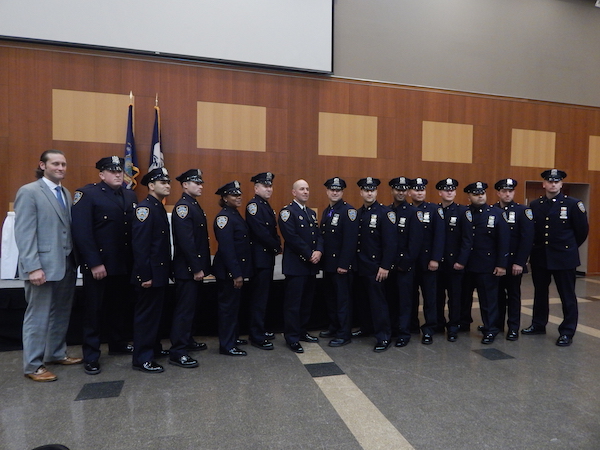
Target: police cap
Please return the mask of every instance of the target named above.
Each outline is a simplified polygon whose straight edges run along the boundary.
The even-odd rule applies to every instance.
[[[428,183],[428,180],[424,178],[416,178],[411,180],[410,184],[410,188],[414,190],[425,190]]]
[[[144,175],[141,181],[141,185],[148,186],[149,183],[163,180],[164,181],[170,181],[167,169],[163,167],[159,167],[161,168],[156,168]]]
[[[217,195],[224,196],[228,195],[232,195],[236,196],[242,194],[239,181],[235,180],[235,181],[230,182],[220,187],[215,193]]]
[[[519,183],[515,180],[511,178],[505,178],[507,179],[502,179],[496,182],[494,186],[494,188],[498,191],[502,190],[503,189],[514,190],[518,184]]]
[[[202,171],[199,169],[191,169],[187,171],[176,177],[176,180],[182,183],[188,181],[190,181],[198,183],[204,183],[203,179],[202,178]]]
[[[100,171],[108,170],[111,171],[123,171],[124,165],[125,167],[125,162],[124,158],[121,158],[117,156],[111,156],[109,157],[105,157],[100,159],[96,164],[96,168]]]
[[[475,195],[479,195],[485,193],[487,188],[488,188],[488,184],[484,182],[478,181],[477,181],[466,186],[463,190],[466,193],[470,193]]]
[[[556,169],[550,169],[541,173],[541,177],[546,180],[549,181],[560,181],[565,178],[567,177],[567,175],[564,171]]]
[[[273,180],[275,176],[273,173],[269,172],[264,172],[258,174],[254,176],[250,179],[251,182],[258,183],[262,184],[266,186],[271,186],[273,182]]]
[[[334,190],[342,190],[346,188],[346,182],[342,179],[338,177],[334,177],[327,180],[324,184],[324,185],[327,189]]]
[[[402,177],[397,177],[390,180],[388,184],[394,189],[402,191],[407,190],[410,188],[411,179],[401,176]]]
[[[376,190],[377,188],[380,184],[380,180],[377,178],[369,177],[368,177],[360,179],[357,183],[357,185],[363,190]]]
[[[451,178],[447,178],[443,180],[440,180],[435,186],[437,190],[453,191],[454,190],[458,187],[459,183],[456,179]]]

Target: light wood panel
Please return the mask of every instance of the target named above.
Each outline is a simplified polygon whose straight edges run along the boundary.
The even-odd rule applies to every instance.
[[[511,166],[521,166],[541,168],[549,168],[555,166],[556,133],[552,132],[520,129],[512,129],[511,162]]]
[[[589,136],[589,148],[588,165],[588,169],[595,171],[600,171],[600,136]]]
[[[324,156],[341,156],[354,157],[377,158],[377,130],[378,118],[370,116],[332,113],[319,112],[319,134],[318,154]]]
[[[130,100],[129,95],[123,95],[106,93],[88,92],[70,90],[52,89],[52,130],[53,140],[107,143],[124,143],[126,136],[127,117]]]
[[[473,125],[439,122],[423,121],[422,142],[422,160],[424,161],[466,163],[471,163],[473,152]]]
[[[197,102],[197,148],[204,148],[266,152],[266,118],[267,108],[255,106],[208,102]]]

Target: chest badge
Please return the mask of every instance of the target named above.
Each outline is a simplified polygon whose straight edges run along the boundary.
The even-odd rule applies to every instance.
[[[149,216],[149,212],[150,212],[148,207],[138,207],[136,210],[136,217],[140,222],[144,222]]]
[[[568,219],[567,211],[568,211],[567,207],[565,206],[561,206],[560,211],[560,219],[564,219],[562,220]]]
[[[178,207],[177,205],[176,212],[177,216],[181,218],[181,219],[185,219],[187,216],[189,212],[188,206],[186,205],[179,205]]]

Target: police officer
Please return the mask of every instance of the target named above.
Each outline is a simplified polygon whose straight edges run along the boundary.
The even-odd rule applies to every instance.
[[[136,207],[132,230],[133,266],[131,281],[135,288],[137,298],[134,313],[134,348],[132,365],[133,369],[148,373],[159,373],[164,371],[163,367],[153,359],[164,354],[161,347],[158,334],[166,292],[171,274],[171,253],[170,228],[167,214],[162,202],[170,193],[170,179],[166,168],[160,167],[148,172],[142,179],[141,184],[148,187],[149,195]]]
[[[109,354],[132,354],[133,348],[125,338],[126,325],[131,319],[129,305],[131,294],[130,278],[132,263],[131,235],[133,215],[137,200],[133,191],[123,188],[123,175],[124,159],[116,156],[100,158],[96,164],[101,182],[89,184],[75,191],[72,212],[72,233],[80,258],[85,299],[83,321],[83,342],[82,346],[85,372],[91,375],[100,373],[100,334],[103,312],[108,320],[108,340]]]
[[[422,230],[417,217],[417,209],[406,200],[411,179],[402,176],[391,179],[388,184],[391,188],[393,203],[388,207],[396,213],[397,247],[395,262],[395,270],[390,271],[386,286],[386,293],[390,315],[392,335],[396,334],[397,339],[395,345],[397,347],[405,347],[410,341],[411,336],[410,329],[410,323],[412,315],[413,289],[414,282],[415,264],[422,238]]]
[[[201,196],[203,188],[202,172],[198,169],[191,169],[178,176],[176,180],[180,182],[183,189],[182,196],[175,205],[172,216],[172,224],[174,244],[173,268],[176,285],[176,301],[172,319],[171,332],[170,364],[186,368],[193,368],[198,366],[198,362],[188,354],[187,350],[206,350],[206,343],[198,343],[193,340],[193,323],[198,297],[204,277],[210,273],[210,251],[206,215],[197,201],[197,197]]]
[[[332,347],[338,347],[351,343],[352,308],[352,291],[353,269],[356,265],[356,254],[358,231],[357,210],[343,200],[343,193],[346,186],[346,181],[338,177],[334,177],[327,180],[324,184],[329,201],[329,205],[323,212],[320,226],[323,239],[323,255],[321,260],[325,280],[331,288],[332,294],[326,297],[327,306],[330,324],[328,330],[320,333],[320,337],[331,338],[328,345]]]
[[[447,341],[452,342],[457,341],[461,312],[462,287],[464,270],[472,244],[472,228],[465,218],[466,206],[455,204],[456,190],[459,184],[457,180],[452,178],[446,178],[435,184],[441,198],[440,205],[443,209],[445,228],[445,241],[443,257],[439,267],[437,285],[437,319],[438,327],[445,326],[447,330]],[[446,295],[448,300],[448,322],[446,323],[445,315]]]
[[[293,352],[300,353],[304,351],[299,341],[312,342],[318,342],[318,338],[308,334],[306,328],[309,320],[314,295],[318,265],[322,256],[323,248],[322,236],[319,231],[317,218],[314,210],[307,208],[306,204],[309,198],[309,184],[304,180],[300,179],[293,183],[292,192],[294,200],[280,211],[278,222],[284,241],[284,245],[282,269],[286,278],[285,285],[284,310],[284,332],[287,345]]]
[[[412,203],[417,209],[418,218],[423,230],[423,237],[416,264],[415,281],[413,292],[413,302],[411,328],[417,329],[419,324],[418,315],[419,296],[418,291],[420,286],[423,302],[423,308],[425,323],[421,326],[422,338],[422,343],[426,345],[433,344],[433,335],[437,327],[437,310],[436,306],[437,286],[437,271],[443,255],[445,234],[443,210],[438,205],[425,201],[428,180],[424,178],[417,178],[411,180],[409,193],[412,199]]]
[[[533,214],[530,208],[514,202],[515,189],[518,184],[517,180],[506,178],[496,182],[494,186],[500,201],[493,205],[503,210],[510,229],[510,248],[508,258],[506,275],[500,278],[499,285],[498,310],[499,322],[498,326],[500,330],[504,330],[504,320],[508,311],[506,339],[510,341],[518,341],[519,334],[521,310],[521,285],[522,275],[527,272],[527,263],[533,244],[534,231]]]
[[[390,347],[391,329],[389,313],[385,291],[384,283],[393,267],[396,256],[397,233],[396,228],[396,213],[377,201],[377,189],[380,184],[380,179],[368,177],[359,180],[357,184],[360,188],[360,194],[363,200],[363,206],[358,210],[359,230],[358,253],[358,274],[367,292],[374,335],[377,341],[372,351],[380,353],[385,351]]]
[[[510,231],[502,211],[487,204],[486,190],[488,185],[480,180],[467,186],[463,189],[468,195],[470,202],[469,208],[464,215],[472,227],[472,248],[468,256],[465,277],[465,291],[472,292],[476,287],[478,295],[483,325],[482,331],[483,333],[482,344],[492,344],[499,331],[498,324],[498,293],[499,277],[506,275],[507,259],[509,248]]]
[[[551,169],[542,172],[544,196],[531,202],[535,228],[533,249],[530,258],[534,288],[534,303],[532,324],[521,331],[524,335],[545,334],[549,315],[549,285],[553,276],[561,300],[564,317],[563,321],[559,326],[559,337],[555,345],[570,346],[578,323],[578,308],[575,290],[576,268],[580,263],[578,247],[587,239],[589,227],[586,209],[581,201],[567,196],[562,193],[563,180],[567,175],[563,170]]]
[[[253,274],[252,259],[249,230],[246,222],[239,212],[239,208],[242,204],[240,183],[236,180],[222,186],[214,193],[221,196],[219,204],[222,208],[214,222],[214,230],[219,246],[213,262],[213,271],[217,280],[218,296],[218,319],[220,354],[232,356],[247,356],[244,350],[239,349],[238,345],[247,343],[247,341],[238,339],[238,316],[244,279],[250,278]]]
[[[274,347],[270,340],[275,338],[274,334],[265,330],[265,316],[275,265],[275,258],[281,251],[281,240],[277,231],[276,213],[269,204],[273,191],[273,182],[275,175],[270,172],[263,172],[252,177],[250,181],[254,183],[254,196],[248,203],[246,207],[246,221],[250,231],[252,254],[255,272],[251,284],[250,325],[249,338],[253,346],[265,350],[272,350]]]

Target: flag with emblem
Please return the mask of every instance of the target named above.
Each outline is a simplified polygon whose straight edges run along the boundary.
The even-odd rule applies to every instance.
[[[129,106],[127,129],[125,149],[124,159],[125,163],[123,178],[123,188],[134,190],[137,185],[136,177],[139,175],[139,171],[135,146],[135,142],[133,128],[133,102]]]
[[[153,130],[152,141],[150,152],[150,158],[148,172],[156,168],[164,167],[164,157],[161,146],[161,136],[160,115],[160,111],[158,105],[158,98],[156,99],[155,114],[155,121]]]

